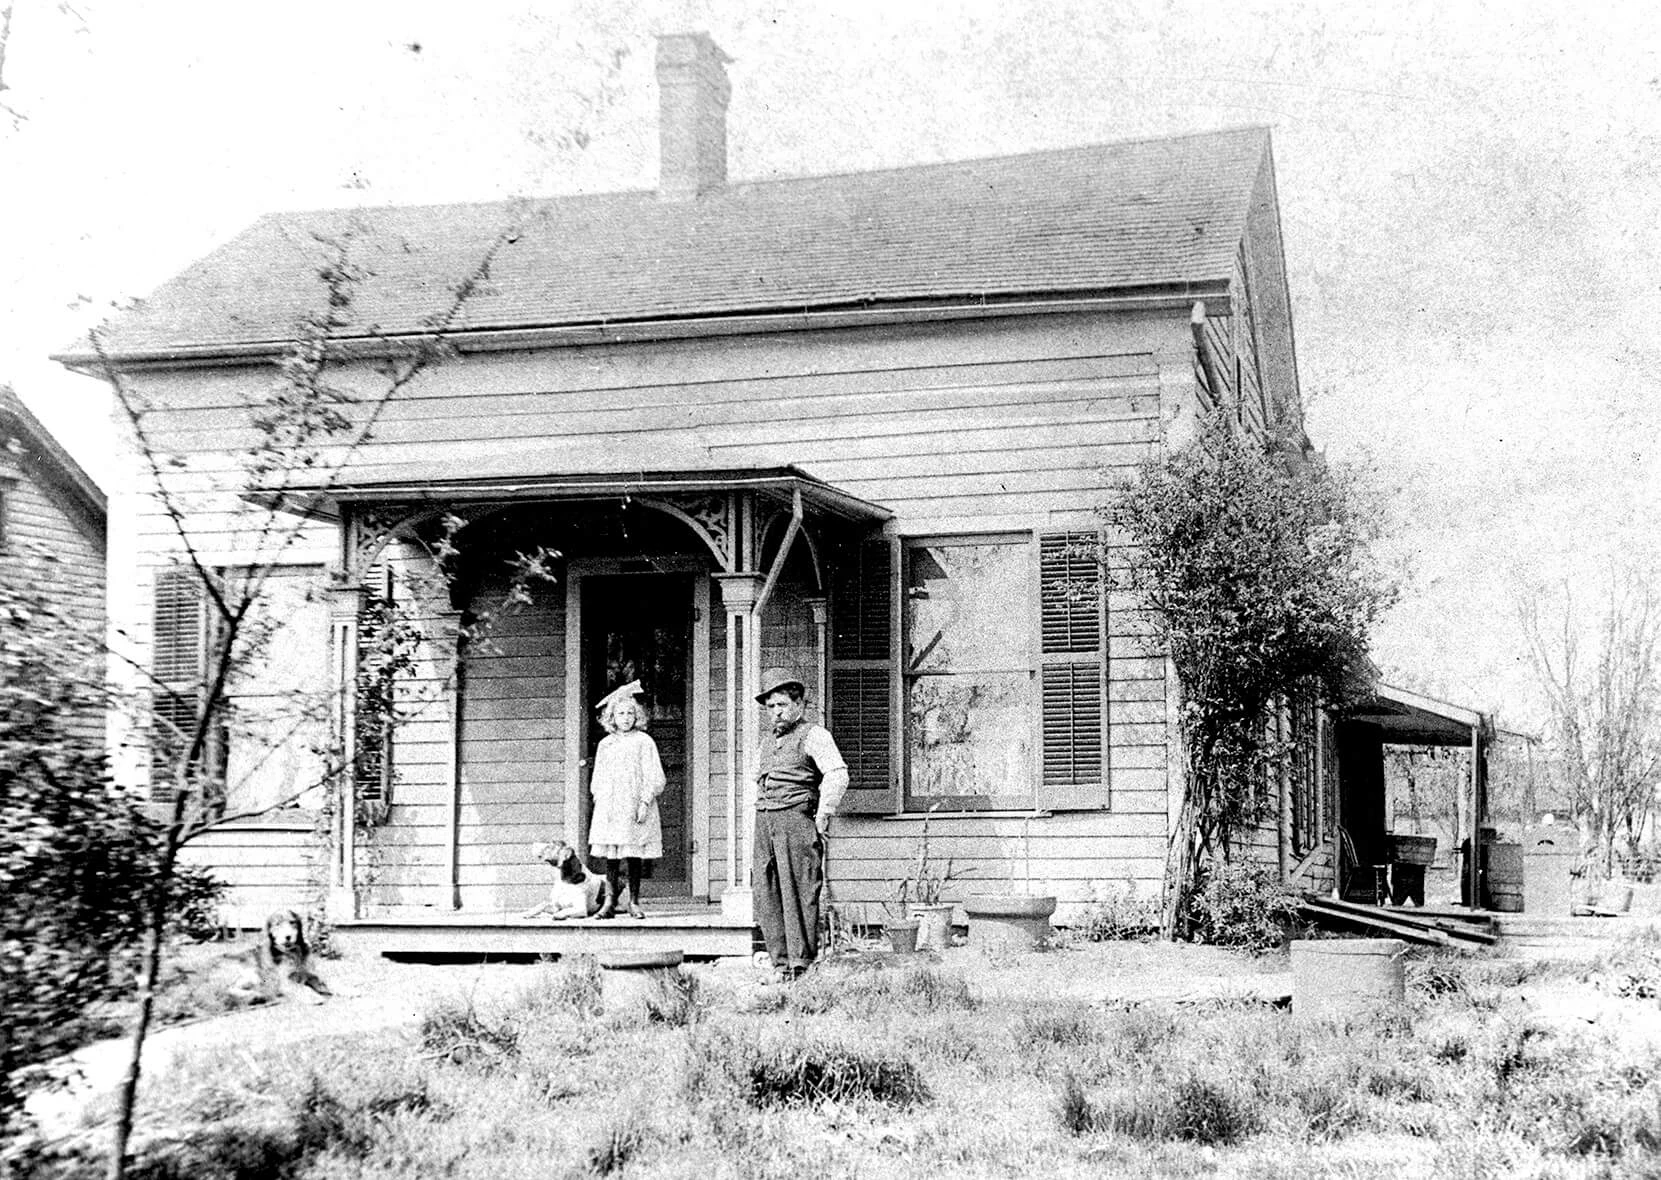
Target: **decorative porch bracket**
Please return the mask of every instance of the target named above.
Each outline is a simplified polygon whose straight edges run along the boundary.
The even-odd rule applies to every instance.
[[[695,532],[711,551],[723,573],[738,573],[750,541],[744,534],[743,522],[753,514],[749,509],[754,494],[728,491],[694,495],[670,495],[658,497],[634,497],[636,502],[679,519]]]

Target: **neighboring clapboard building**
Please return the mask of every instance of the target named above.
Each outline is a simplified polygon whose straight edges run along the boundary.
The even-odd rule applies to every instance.
[[[594,700],[627,676],[642,678],[670,781],[655,892],[714,901],[744,884],[746,795],[761,715],[750,703],[764,666],[799,666],[854,770],[829,867],[837,901],[876,907],[907,873],[926,814],[934,852],[966,875],[952,889],[1043,888],[1076,905],[1098,881],[1157,887],[1181,788],[1170,734],[1174,687],[1118,593],[1093,593],[1102,506],[1138,463],[1189,436],[1199,413],[1219,405],[1253,431],[1275,422],[1301,438],[1299,394],[1269,131],[1250,128],[879,171],[753,182],[726,179],[725,59],[704,35],[661,38],[662,172],[659,190],[536,201],[272,214],[190,268],[114,325],[103,347],[151,408],[146,425],[194,478],[220,477],[228,506],[280,502],[314,521],[272,584],[291,641],[263,689],[274,696],[338,682],[375,597],[405,598],[429,620],[433,642],[421,670],[433,698],[354,783],[376,828],[330,849],[332,880],[357,873],[359,915],[495,914],[532,904],[547,884],[533,841],[584,836]],[[345,455],[232,490],[251,415],[298,323],[328,312],[339,358],[328,379],[377,408],[371,439]],[[116,619],[187,679],[200,625],[163,516],[135,496],[120,509],[140,540]],[[305,806],[282,808],[208,846],[254,899],[299,889],[314,824]],[[1313,760],[1286,795],[1281,854],[1322,885],[1327,841]],[[387,359],[438,329],[455,352],[381,402]],[[556,578],[511,612],[497,611],[515,554],[557,550]],[[297,752],[280,766],[245,775],[254,803],[288,795],[314,766]],[[228,569],[245,560],[232,518],[198,515],[204,551]],[[454,626],[489,609],[490,639],[454,648]],[[477,278],[453,318],[444,311],[467,276]],[[87,348],[61,359],[95,369]],[[442,555],[449,590],[431,590]]]
[[[106,530],[106,495],[9,388],[0,384],[0,562],[14,568],[28,568],[31,581],[62,611],[66,624],[84,630],[101,642],[105,626]],[[105,722],[102,713],[89,712],[80,728],[89,739],[102,742]],[[102,680],[102,660],[94,656],[95,666],[83,669],[66,667],[64,671]]]

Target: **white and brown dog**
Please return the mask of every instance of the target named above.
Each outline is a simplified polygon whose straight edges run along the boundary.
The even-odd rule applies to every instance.
[[[538,842],[532,846],[532,853],[555,869],[558,876],[547,901],[523,914],[524,919],[546,917],[558,920],[592,917],[610,902],[610,887],[604,877],[589,870],[576,850],[568,844]]]

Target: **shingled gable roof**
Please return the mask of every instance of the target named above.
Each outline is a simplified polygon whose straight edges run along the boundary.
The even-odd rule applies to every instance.
[[[1269,131],[1257,127],[942,164],[728,185],[694,200],[664,201],[651,191],[540,200],[271,214],[163,286],[107,333],[105,347],[118,359],[159,361],[254,351],[292,339],[301,320],[326,305],[320,272],[335,242],[350,238],[350,260],[363,271],[338,334],[344,338],[421,333],[450,302],[452,289],[505,233],[485,284],[466,301],[454,329],[482,332],[937,302],[996,301],[1133,291],[1221,294],[1230,278],[1255,183],[1268,160]],[[84,342],[59,360],[85,364],[93,361]]]
[[[97,485],[8,386],[0,385],[0,448],[13,438],[22,448],[21,460],[37,477],[48,481],[82,509],[101,530],[107,519],[107,498]]]

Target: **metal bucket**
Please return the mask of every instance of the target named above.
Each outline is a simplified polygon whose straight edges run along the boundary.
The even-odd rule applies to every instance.
[[[1293,990],[1293,1010],[1296,1017],[1309,1020],[1339,1020],[1364,1019],[1375,1015],[1382,1009],[1395,1009],[1405,1002],[1405,979],[1402,960],[1407,946],[1401,939],[1366,939],[1294,940],[1290,943]]]

